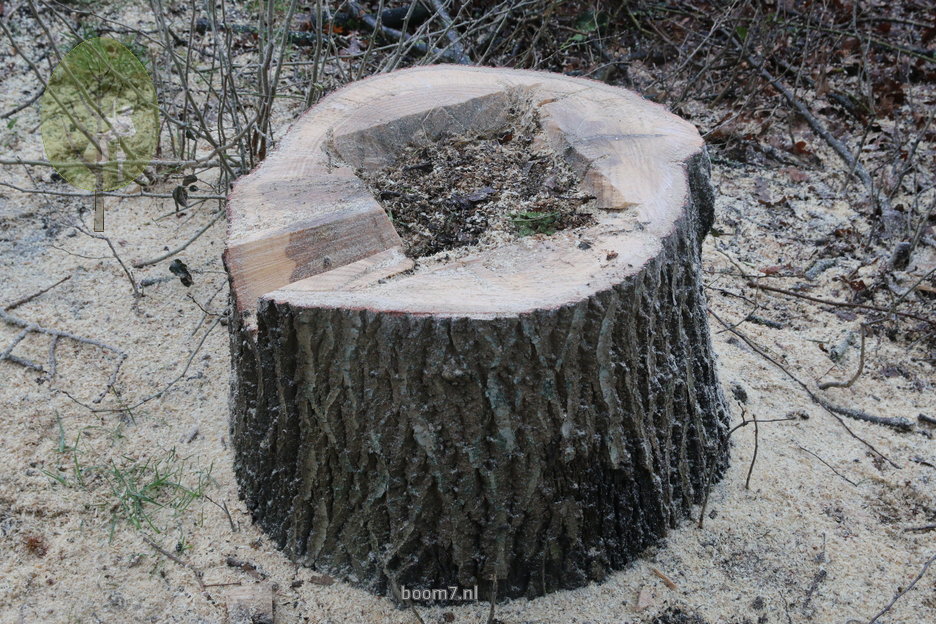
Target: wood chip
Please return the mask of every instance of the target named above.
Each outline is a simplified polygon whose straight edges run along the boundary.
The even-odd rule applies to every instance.
[[[335,579],[329,576],[325,575],[314,575],[309,578],[309,582],[315,584],[325,586],[329,586],[335,583]]]
[[[667,576],[656,568],[650,567],[652,573],[659,577],[668,588],[672,590],[678,590],[677,585]]]
[[[648,586],[643,586],[639,591],[637,600],[636,609],[638,612],[646,610],[654,604],[653,596],[651,590]]]
[[[273,588],[271,583],[259,583],[257,584],[233,587],[225,593],[229,624],[273,624]]]

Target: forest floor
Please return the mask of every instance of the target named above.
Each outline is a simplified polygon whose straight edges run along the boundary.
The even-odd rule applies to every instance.
[[[604,582],[531,600],[498,603],[494,617],[501,623],[867,624],[915,580],[936,552],[936,428],[919,416],[936,417],[936,361],[932,320],[936,255],[929,221],[906,266],[889,268],[889,244],[881,242],[863,190],[831,148],[799,120],[790,125],[798,140],[779,156],[763,136],[734,142],[711,135],[717,220],[702,249],[711,328],[721,379],[736,424],[755,417],[764,423],[741,427],[732,436],[730,469],[713,490],[700,528],[697,509],[661,543]],[[250,584],[268,584],[275,600],[275,622],[416,623],[412,611],[290,562],[251,521],[236,491],[228,429],[229,349],[223,318],[228,281],[220,260],[225,231],[219,221],[180,254],[194,279],[188,288],[167,269],[171,259],[132,271],[143,296],[136,296],[106,240],[87,235],[92,213],[88,199],[0,190],[0,305],[8,305],[67,278],[47,292],[6,311],[0,330],[1,353],[23,330],[11,317],[98,341],[114,348],[58,337],[55,379],[22,364],[25,359],[46,367],[52,335],[31,331],[10,353],[21,360],[0,362],[0,622],[224,622],[228,591]],[[186,240],[213,219],[206,207],[176,214],[172,198],[108,199],[106,235],[124,262],[152,257]],[[889,624],[926,624],[936,614],[936,565],[876,621]],[[0,131],[3,157],[42,158],[38,106],[30,106]],[[11,109],[36,88],[32,75],[8,50],[0,49],[6,71],[0,77],[0,111]],[[445,607],[415,606],[425,622],[486,622],[487,602]],[[689,97],[677,109],[700,128],[712,129],[730,112]],[[3,181],[20,186],[55,184],[50,169],[3,168]],[[829,413],[809,393],[836,405],[907,423],[900,429]],[[630,86],[641,89],[659,69],[633,61]],[[818,389],[817,382],[849,379],[861,365],[863,371],[849,388]],[[923,109],[936,103],[931,83],[915,94]],[[914,190],[895,192],[894,202],[912,206]],[[933,154],[932,132],[920,141],[919,152]],[[874,136],[894,129],[884,120],[866,143],[873,150]],[[862,342],[861,326],[882,316]],[[280,136],[292,114],[282,113],[276,126]]]

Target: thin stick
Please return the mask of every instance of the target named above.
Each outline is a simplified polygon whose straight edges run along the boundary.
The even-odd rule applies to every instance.
[[[196,232],[193,236],[178,247],[152,259],[132,262],[133,268],[139,268],[155,264],[170,257],[179,253],[185,249],[202,235],[215,223],[224,215],[224,211],[218,211],[210,221],[206,225]]]
[[[487,624],[493,624],[494,620],[494,617],[496,601],[498,584],[498,578],[495,573],[492,580],[492,593],[490,601],[490,606],[487,620]]]
[[[33,300],[52,289],[70,279],[71,275],[66,276],[55,283],[32,294],[21,298],[5,306],[3,309],[8,312],[20,306]]]
[[[203,572],[190,563],[180,558],[163,548],[151,538],[144,533],[141,533],[141,538],[155,550],[174,562],[192,571],[201,590],[204,591],[206,587],[202,580]]]
[[[771,292],[779,293],[817,303],[843,307],[857,308],[886,313],[926,322],[931,324],[936,325],[936,321],[913,314],[875,306],[863,304],[838,301],[818,298],[788,290],[767,285],[752,281],[748,281],[746,286],[755,288]]]
[[[860,358],[858,368],[852,377],[846,381],[830,381],[817,384],[819,389],[824,390],[834,387],[847,388],[851,387],[860,376],[863,371],[865,360],[865,342],[866,326],[862,323],[861,329]]]
[[[9,183],[0,181],[0,186],[6,187],[24,193],[66,197],[89,198],[93,198],[96,192],[56,191],[52,190],[33,188],[25,188]],[[173,199],[172,193],[154,193],[142,191],[135,193],[121,193],[110,191],[102,191],[99,195],[102,197],[115,197],[123,199],[146,198]],[[225,200],[227,196],[221,195],[192,195],[188,197],[190,202],[197,200]]]
[[[875,624],[881,616],[888,612],[898,600],[905,594],[910,591],[925,574],[929,568],[936,560],[936,554],[935,554],[929,558],[917,576],[906,588],[901,591],[892,599],[890,603],[886,606],[867,623],[869,624]]]
[[[84,344],[89,344],[114,353],[118,355],[118,361],[102,393],[94,402],[98,403],[114,384],[118,373],[123,362],[128,357],[126,353],[117,348],[97,340],[76,335],[72,333],[60,330],[48,328],[39,325],[11,315],[4,311],[0,311],[0,319],[10,324],[23,328],[18,337],[10,347],[0,355],[0,361],[6,360],[38,370],[44,370],[34,363],[12,356],[9,352],[23,339],[19,337],[31,332],[48,335],[52,340],[49,356],[49,371],[45,371],[50,379],[55,371],[55,349],[59,338],[66,338]]]
[[[758,446],[759,434],[758,423],[756,415],[752,414],[752,420],[754,424],[754,448],[749,468],[747,474],[745,484],[745,490],[749,489],[749,485],[758,453]]]
[[[709,468],[706,477],[705,486],[705,490],[700,508],[700,514],[698,524],[698,528],[703,528],[705,512],[707,507],[710,492],[711,488],[708,487],[714,473],[715,464],[713,463]],[[728,445],[731,437],[737,430],[753,422],[745,419],[745,411],[742,407],[742,415],[741,413],[742,422],[730,429],[725,437],[723,449]],[[782,422],[796,419],[789,417],[775,419],[766,419],[758,422],[762,423]]]
[[[901,430],[905,430],[910,426],[909,421],[903,418],[892,419],[867,415],[862,412],[839,407],[818,396],[805,384],[745,335],[736,329],[732,328],[713,311],[709,308],[708,312],[721,324],[747,344],[750,348],[773,364],[803,389],[810,397],[814,401],[831,414],[846,430],[852,437],[863,444],[894,467],[899,468],[897,464],[884,455],[868,442],[853,432],[839,416],[839,414],[862,420],[895,427]]]
[[[651,567],[650,569],[652,573],[662,580],[662,581],[669,589],[674,590],[678,590],[678,586],[666,575],[655,567]]]
[[[849,479],[832,466],[821,457],[815,453],[801,446],[798,446],[801,450],[813,456],[835,473],[838,476],[853,486],[857,487],[858,484]]]
[[[40,98],[45,91],[45,88],[40,88],[35,94],[11,110],[0,114],[0,119],[6,119],[27,108]]]
[[[8,359],[10,355],[13,350],[21,341],[25,339],[30,332],[28,328],[26,329],[22,329],[14,338],[7,348],[2,352],[0,352],[0,361]]]
[[[170,390],[173,386],[181,380],[187,372],[193,360],[214,328],[219,324],[224,317],[219,316],[207,329],[198,343],[191,352],[182,371],[163,388],[159,391],[144,398],[129,406],[123,406],[119,408],[97,408],[89,406],[79,401],[68,393],[63,391],[70,399],[95,413],[108,412],[120,412],[134,409],[152,400],[160,397]]]
[[[135,279],[132,273],[117,252],[113,244],[109,238],[103,234],[93,233],[89,231],[82,225],[76,223],[76,228],[85,234],[93,238],[105,241],[111,251],[112,255],[116,259],[131,285],[134,296],[138,298],[142,296]]]

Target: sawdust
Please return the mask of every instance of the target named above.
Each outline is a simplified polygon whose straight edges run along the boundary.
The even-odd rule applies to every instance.
[[[536,138],[542,132],[536,110],[511,109],[507,125],[493,135],[449,134],[428,145],[411,145],[402,150],[397,161],[389,167],[375,171],[361,170],[357,172],[385,208],[404,244],[404,253],[413,258],[435,256],[434,260],[448,261],[525,236],[550,235],[558,231],[593,224],[594,220],[588,209],[593,199],[579,188],[581,180],[563,160]]]

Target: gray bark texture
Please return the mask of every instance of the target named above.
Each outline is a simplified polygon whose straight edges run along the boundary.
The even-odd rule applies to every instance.
[[[400,585],[412,588],[479,587],[481,598],[489,596],[496,575],[498,597],[530,597],[599,580],[628,563],[685,517],[727,465],[727,410],[716,375],[700,278],[700,243],[712,223],[713,194],[708,181],[708,159],[704,152],[686,163],[691,191],[685,211],[657,257],[622,282],[585,300],[524,314],[485,320],[340,309],[297,309],[261,300],[255,337],[235,318],[230,325],[233,363],[231,432],[241,492],[255,520],[291,558],[375,592],[386,593]]]

